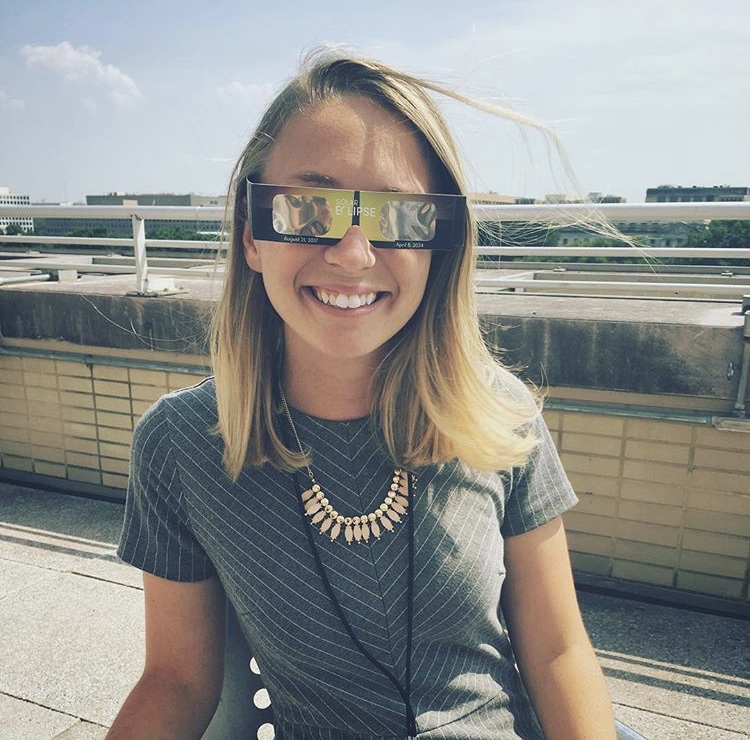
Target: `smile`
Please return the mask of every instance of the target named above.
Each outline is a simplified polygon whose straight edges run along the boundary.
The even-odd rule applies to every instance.
[[[313,293],[319,301],[327,305],[334,306],[341,309],[352,309],[370,305],[377,299],[377,293],[373,292],[365,294],[359,294],[347,295],[343,293],[336,293],[330,292],[316,288],[314,288]]]

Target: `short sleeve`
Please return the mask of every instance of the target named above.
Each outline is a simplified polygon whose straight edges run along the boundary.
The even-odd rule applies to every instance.
[[[165,399],[161,399],[145,413],[136,426],[132,440],[129,479],[123,527],[117,552],[122,560],[144,571],[163,578],[178,581],[200,581],[214,574],[213,566],[192,532],[182,501],[183,492],[173,449]]]
[[[512,536],[532,530],[550,521],[576,505],[578,500],[563,468],[549,431],[541,415],[539,413],[530,424],[530,431],[540,440],[524,466],[513,470],[509,477],[506,493],[506,510],[502,530],[504,536]]]

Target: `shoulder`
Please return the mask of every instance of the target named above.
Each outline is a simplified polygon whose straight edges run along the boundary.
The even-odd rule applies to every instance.
[[[211,408],[215,409],[216,405],[216,396],[215,381],[213,375],[193,385],[176,390],[162,396],[157,403],[162,402],[174,407],[193,408],[200,410]]]
[[[215,386],[213,376],[194,385],[171,392],[162,396],[145,412],[136,425],[135,434],[141,436],[148,435],[165,424],[181,426],[185,425],[202,428],[208,428],[214,425],[217,420]]]
[[[158,413],[171,415],[175,414],[195,415],[207,417],[216,415],[216,395],[214,377],[208,377],[198,383],[163,395],[149,408],[143,418],[151,414]]]
[[[189,446],[203,448],[211,437],[211,431],[216,422],[216,407],[213,386],[213,379],[209,378],[195,385],[163,395],[143,414],[136,424],[133,432],[131,446],[131,458],[136,470],[147,470],[158,462],[159,467],[165,465],[167,460],[174,460],[174,453]]]

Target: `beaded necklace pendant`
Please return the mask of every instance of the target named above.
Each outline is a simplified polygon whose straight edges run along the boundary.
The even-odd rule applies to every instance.
[[[371,535],[379,540],[383,529],[392,531],[395,523],[401,522],[402,516],[406,515],[409,504],[409,474],[399,468],[395,469],[386,496],[378,508],[369,513],[351,516],[345,516],[338,511],[316,481],[309,466],[308,473],[312,485],[301,494],[306,514],[312,518],[311,522],[318,527],[321,534],[326,534],[332,541],[337,539],[343,530],[344,537],[348,544],[355,542],[369,542]]]

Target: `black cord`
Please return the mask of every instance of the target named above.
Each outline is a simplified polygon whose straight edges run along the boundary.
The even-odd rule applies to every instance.
[[[413,625],[414,589],[414,546],[415,540],[414,527],[416,504],[415,475],[408,473],[408,482],[411,501],[411,510],[407,515],[407,522],[409,538],[408,547],[407,605],[407,641],[406,664],[406,696],[407,724],[410,736],[417,736],[417,730],[416,721],[411,704],[411,669]]]

